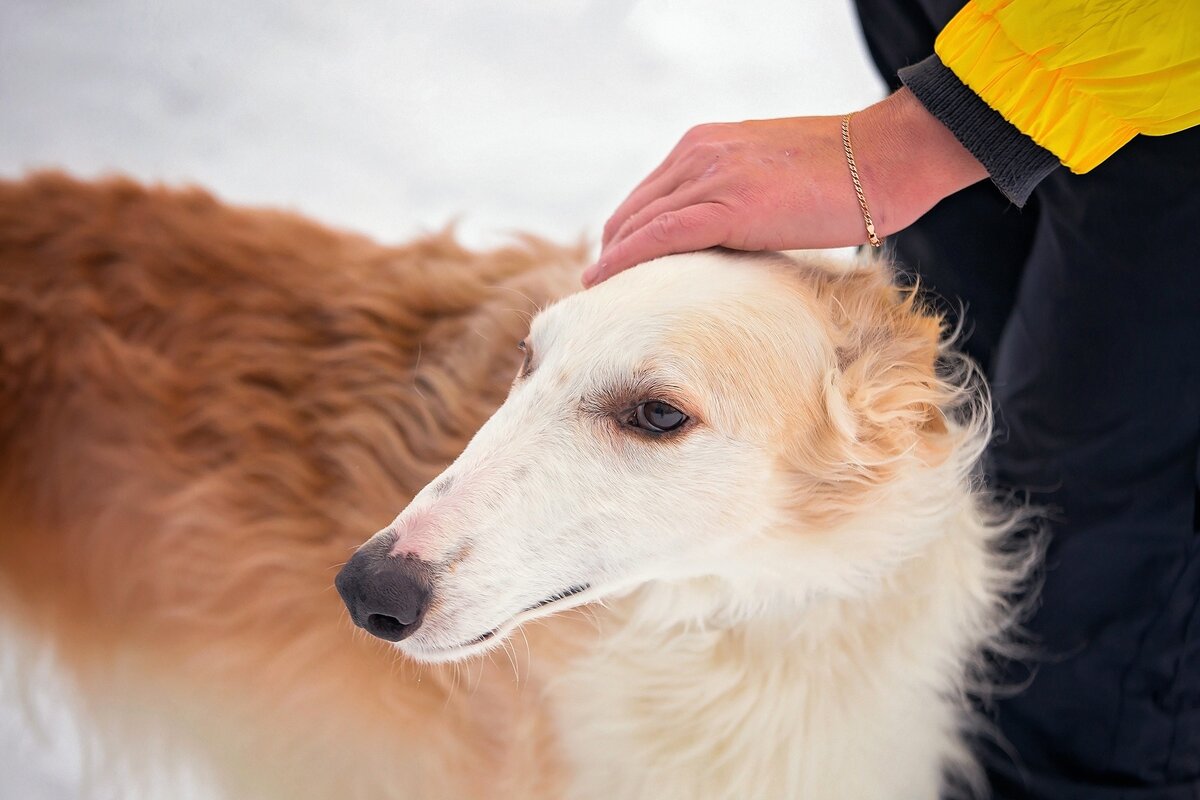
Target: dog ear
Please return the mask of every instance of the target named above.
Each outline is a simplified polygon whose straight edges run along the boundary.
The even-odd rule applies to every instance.
[[[954,446],[945,411],[962,392],[938,375],[943,320],[920,307],[913,290],[901,290],[890,283],[890,271],[882,267],[822,276],[817,288],[833,346],[823,384],[823,410],[818,423],[792,455],[791,467],[800,483],[797,489],[798,510],[810,519],[819,518],[826,522],[863,506],[875,490],[893,480],[900,470],[934,466],[943,462]]]

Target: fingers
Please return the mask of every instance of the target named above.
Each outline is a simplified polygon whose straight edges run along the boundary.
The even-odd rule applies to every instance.
[[[684,135],[660,165],[641,182],[620,205],[605,224],[602,237],[602,248],[607,248],[622,226],[626,224],[630,217],[658,199],[666,197],[677,191],[682,185],[703,175],[720,156],[718,148],[705,142],[706,130],[718,127],[709,125],[693,128]]]
[[[722,244],[729,237],[727,209],[718,202],[706,202],[659,214],[623,238],[605,251],[600,261],[587,269],[582,276],[583,285],[590,287],[630,267],[664,255],[700,250]]]
[[[683,174],[679,164],[673,160],[673,156],[669,156],[664,163],[639,184],[619,206],[606,223],[603,230],[602,249],[608,247],[614,237],[631,216],[655,201],[670,195],[683,183],[687,180],[687,175]]]
[[[647,204],[630,214],[615,232],[608,236],[601,249],[601,260],[611,247],[615,246],[632,233],[642,228],[656,218],[666,213],[676,211],[707,201],[715,200],[710,188],[699,186],[695,180],[687,179],[669,194],[650,200]]]

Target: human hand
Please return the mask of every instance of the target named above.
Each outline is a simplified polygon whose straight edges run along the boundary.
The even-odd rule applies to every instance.
[[[600,259],[583,274],[583,283],[589,287],[629,267],[664,255],[719,246],[748,250],[818,248],[857,245],[867,240],[863,217],[851,180],[842,141],[840,117],[799,117],[701,126],[690,130],[662,163],[621,204],[605,226]],[[904,88],[887,99],[855,114],[851,122],[851,140],[859,175],[878,234],[882,237],[908,226],[942,198],[987,176],[985,168]]]

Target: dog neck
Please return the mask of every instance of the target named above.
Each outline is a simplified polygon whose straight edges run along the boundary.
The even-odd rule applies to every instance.
[[[750,587],[714,579],[647,585],[616,604],[594,649],[565,676],[556,689],[560,724],[577,772],[579,797],[814,797],[836,785],[842,798],[935,797],[947,770],[971,780],[973,763],[962,741],[965,684],[984,647],[1000,628],[998,590],[1006,585],[1004,570],[990,546],[998,528],[986,522],[968,492],[941,519],[941,530],[923,532],[924,546],[885,575],[851,591],[799,595],[778,585]]]

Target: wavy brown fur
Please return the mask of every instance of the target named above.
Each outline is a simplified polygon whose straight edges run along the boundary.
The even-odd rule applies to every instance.
[[[338,565],[448,463],[502,400],[519,361],[515,345],[535,308],[573,288],[584,253],[533,241],[483,254],[469,252],[444,233],[401,247],[386,247],[279,212],[229,208],[202,191],[147,188],[121,178],[86,184],[54,173],[0,184],[0,587],[16,602],[6,614],[53,645],[101,723],[126,738],[174,731],[220,767],[217,776],[235,797],[391,797],[526,796],[555,789],[544,722],[529,708],[537,687],[514,684],[509,663],[477,667],[510,675],[456,690],[457,675],[413,668],[351,628],[331,584]]]

